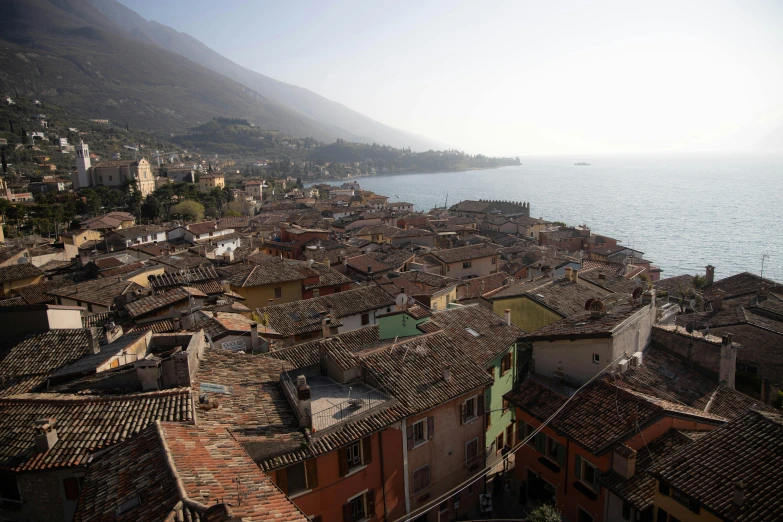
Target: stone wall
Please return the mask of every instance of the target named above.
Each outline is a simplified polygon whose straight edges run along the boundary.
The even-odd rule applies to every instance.
[[[689,363],[695,369],[717,380],[720,371],[721,349],[721,338],[709,335],[705,337],[699,332],[690,334],[681,327],[657,325],[652,328],[652,342],[655,346],[667,352],[680,357]]]

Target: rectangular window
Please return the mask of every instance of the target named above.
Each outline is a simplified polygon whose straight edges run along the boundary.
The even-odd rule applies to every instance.
[[[592,490],[597,493],[600,493],[601,486],[599,480],[601,474],[600,470],[579,455],[575,455],[575,477]]]
[[[348,463],[350,468],[361,465],[361,456],[360,443],[356,442],[348,446],[347,450],[347,457]]]
[[[502,413],[505,414],[509,407],[509,403],[508,399],[503,398],[502,409]]]
[[[413,434],[414,445],[418,445],[426,441],[427,439],[426,424],[425,420],[422,420],[413,424],[412,428]]]
[[[22,501],[21,493],[18,484],[16,475],[11,473],[0,473],[0,499],[5,501],[18,502]]]
[[[631,504],[627,502],[623,502],[622,514],[622,518],[625,520],[629,521],[631,520],[632,510]]]
[[[509,352],[502,358],[501,363],[501,376],[508,372],[512,367],[512,354]]]
[[[493,257],[491,260],[491,262],[493,265],[497,263],[497,258]]]
[[[280,287],[276,287],[274,290],[274,294],[276,299],[282,298],[282,288]]]
[[[439,512],[442,513],[448,510],[448,501],[443,501],[439,506]]]
[[[578,522],[593,522],[593,517],[586,512],[586,511],[579,507],[578,512]]]
[[[364,325],[369,325],[370,321],[369,313],[366,313],[361,315],[361,325],[366,326]]]
[[[466,465],[470,465],[478,456],[478,438],[476,438],[466,444],[465,452],[466,456]]]
[[[364,495],[361,495],[349,501],[351,518],[352,521],[358,521],[363,519],[366,517],[365,510]]]
[[[599,364],[600,360],[600,358],[599,354],[595,353],[593,353],[592,356],[592,362],[596,364]]]
[[[467,262],[463,262],[463,266],[462,267],[463,269],[467,269],[472,267],[472,262],[470,261],[465,261]]]
[[[463,423],[473,420],[477,415],[477,397],[473,397],[465,401],[462,405],[462,411]]]
[[[496,438],[496,454],[499,454],[502,449],[504,445],[504,434],[502,431]]]
[[[300,462],[286,468],[288,494],[290,495],[307,489],[307,485],[305,467],[304,463]]]
[[[426,465],[418,469],[413,472],[413,492],[417,493],[429,487],[430,483],[430,465]]]

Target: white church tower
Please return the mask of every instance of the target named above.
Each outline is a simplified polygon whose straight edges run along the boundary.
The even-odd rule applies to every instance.
[[[77,146],[76,153],[77,173],[76,177],[73,181],[74,190],[77,190],[88,187],[91,185],[89,170],[91,166],[90,156],[88,146],[83,141]]]

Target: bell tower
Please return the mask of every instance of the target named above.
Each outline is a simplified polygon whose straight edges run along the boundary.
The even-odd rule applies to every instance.
[[[75,190],[85,188],[91,185],[90,180],[89,170],[91,166],[91,162],[88,145],[82,141],[76,148],[76,156],[77,172],[76,179],[72,180]]]

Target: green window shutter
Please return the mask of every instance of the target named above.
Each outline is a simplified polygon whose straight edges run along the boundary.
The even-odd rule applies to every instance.
[[[565,445],[561,444],[557,444],[557,462],[560,467],[564,467],[566,463],[566,449]]]
[[[574,474],[576,479],[581,479],[582,462],[582,458],[578,455],[575,455],[575,465]]]

